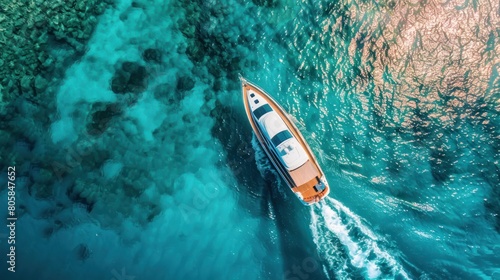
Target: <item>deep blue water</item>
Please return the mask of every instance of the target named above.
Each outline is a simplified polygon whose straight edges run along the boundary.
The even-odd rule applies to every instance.
[[[2,129],[3,139],[1,182],[7,182],[7,166],[16,165],[16,273],[7,272],[7,229],[0,232],[2,262],[1,279],[447,279],[500,279],[500,56],[500,5],[493,1],[265,1],[139,1],[121,0],[98,18],[98,25],[81,57],[63,69],[63,78],[35,103],[22,96],[4,106]],[[294,116],[317,156],[332,188],[329,197],[316,206],[304,207],[278,177],[254,139],[242,106],[238,77],[240,73],[265,89]],[[2,188],[0,208],[6,217],[7,190]],[[51,45],[54,54],[65,55],[60,42]]]

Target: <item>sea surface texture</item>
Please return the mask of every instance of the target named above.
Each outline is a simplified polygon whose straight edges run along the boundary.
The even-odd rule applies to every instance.
[[[500,279],[500,2],[492,0],[369,0],[311,1],[271,0],[110,0],[105,2],[89,0],[53,1],[3,1],[0,10],[0,214],[8,225],[8,166],[15,166],[15,272],[9,271],[10,229],[3,225],[0,230],[0,278],[53,280],[238,279]],[[322,202],[308,208],[298,201],[277,174],[256,141],[244,112],[238,73],[262,87],[292,115],[316,155],[330,183],[331,194]]]

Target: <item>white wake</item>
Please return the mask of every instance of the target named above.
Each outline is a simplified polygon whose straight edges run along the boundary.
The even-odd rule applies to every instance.
[[[355,214],[339,202],[334,199],[328,197],[318,205],[311,208],[311,217],[312,221],[310,227],[313,234],[313,238],[318,250],[321,254],[325,264],[324,269],[327,274],[332,273],[337,277],[343,279],[351,278],[353,271],[359,271],[364,277],[369,279],[382,278],[393,278],[397,276],[406,279],[411,279],[403,267],[390,253],[378,244],[383,242],[383,239],[370,230],[368,226],[364,224],[360,217]]]

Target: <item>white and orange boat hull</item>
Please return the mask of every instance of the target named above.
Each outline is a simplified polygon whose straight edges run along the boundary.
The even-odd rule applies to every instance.
[[[329,186],[325,176],[310,148],[303,136],[288,115],[265,91],[241,77],[243,100],[246,113],[253,130],[260,144],[277,171],[292,191],[304,205],[310,205],[320,201],[329,194]],[[282,131],[277,134],[276,131]]]

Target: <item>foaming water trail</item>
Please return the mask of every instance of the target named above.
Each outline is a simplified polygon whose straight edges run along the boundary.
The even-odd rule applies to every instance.
[[[355,214],[339,202],[334,199],[327,197],[322,203],[317,206],[311,207],[311,223],[310,227],[312,231],[314,240],[321,255],[325,262],[324,270],[328,274],[331,270],[339,278],[348,278],[352,272],[356,272],[361,273],[364,277],[372,279],[376,278],[399,277],[406,279],[411,279],[403,267],[387,250],[382,247],[382,239],[369,229],[368,225],[364,225],[360,217]]]

